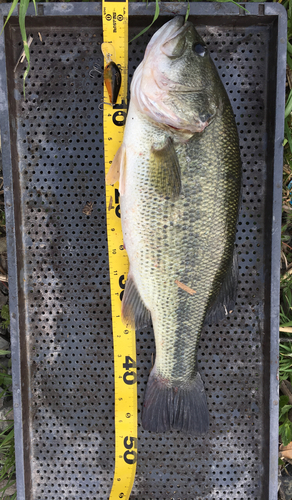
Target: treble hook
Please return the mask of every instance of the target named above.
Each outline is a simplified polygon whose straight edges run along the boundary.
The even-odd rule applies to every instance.
[[[89,72],[89,76],[92,78],[94,78],[93,72],[96,72],[102,75],[103,74],[102,71],[101,72],[99,68],[101,67],[98,65],[94,65],[92,69]]]
[[[102,97],[100,104],[99,102],[98,109],[102,111],[103,111],[103,105],[110,105],[112,108],[113,104],[114,103],[108,103],[103,100],[103,99]]]

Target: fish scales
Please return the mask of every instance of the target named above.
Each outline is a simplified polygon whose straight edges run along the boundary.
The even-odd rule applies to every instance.
[[[156,367],[164,378],[175,380],[183,379],[194,372],[194,360],[198,339],[204,320],[210,294],[219,283],[233,253],[234,238],[237,216],[238,187],[233,180],[241,163],[234,162],[234,155],[238,156],[236,132],[234,136],[234,142],[227,145],[221,139],[224,128],[228,123],[228,118],[225,114],[220,123],[214,122],[204,131],[204,135],[178,147],[177,151],[181,170],[182,188],[180,198],[174,202],[157,197],[150,182],[148,151],[140,159],[140,163],[134,165],[133,171],[129,168],[126,176],[131,176],[136,189],[126,203],[125,210],[128,215],[124,235],[130,262],[136,258],[139,268],[131,270],[141,283],[140,294],[147,308],[151,310],[156,342]],[[189,296],[175,284],[175,279],[180,281],[196,291],[195,296]],[[220,172],[222,160],[228,168]],[[124,207],[124,197],[121,198],[122,214]],[[141,124],[144,137],[146,124]],[[231,235],[230,241],[226,236],[226,229]],[[137,131],[137,120],[135,116],[135,131]],[[151,125],[151,137],[155,134]],[[190,331],[193,341],[190,346]],[[217,182],[221,189],[216,190]],[[217,279],[214,284],[214,278],[217,274]]]
[[[154,87],[149,104],[147,100],[147,92],[154,78],[147,65],[160,36],[150,42],[142,66],[136,70],[131,89],[131,101],[126,125],[120,174],[121,212],[124,239],[130,262],[130,270],[123,301],[123,314],[125,321],[140,326],[151,318],[154,328],[156,351],[155,363],[149,378],[144,403],[142,422],[144,428],[156,432],[177,429],[198,434],[206,432],[208,427],[208,410],[202,381],[197,369],[196,356],[202,327],[208,315],[210,321],[224,315],[233,303],[236,283],[236,260],[234,256],[234,247],[240,187],[241,166],[236,125],[228,97],[210,58],[195,78],[190,74],[196,62],[196,50],[206,50],[203,42],[190,23],[182,24],[181,18],[175,18],[161,28],[162,48],[166,53],[167,71],[162,71],[161,81],[162,93]],[[141,90],[148,72],[146,98]],[[192,294],[179,286],[176,280],[196,292]],[[153,101],[158,108],[147,112],[147,106],[153,108]],[[189,42],[193,43],[192,49],[187,51]]]

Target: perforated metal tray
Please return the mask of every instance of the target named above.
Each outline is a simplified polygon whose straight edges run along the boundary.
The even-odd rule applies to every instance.
[[[12,17],[0,41],[0,122],[2,139],[8,247],[18,499],[48,500],[107,500],[114,472],[114,386],[110,299],[105,212],[102,114],[98,107],[102,97],[102,78],[97,72],[91,79],[89,73],[95,63],[102,63],[100,47],[102,41],[101,5],[94,3],[39,4],[37,17],[31,9],[27,22],[28,32],[34,36],[31,48],[31,68],[27,81],[25,99],[22,90],[24,64],[13,70],[22,46],[16,15]],[[139,429],[139,462],[131,499],[275,500],[277,496],[278,362],[278,304],[280,241],[282,151],[286,38],[286,13],[279,4],[246,4],[249,14],[234,5],[193,3],[190,8],[190,17],[207,43],[230,97],[238,126],[243,167],[243,194],[236,242],[240,260],[240,277],[237,303],[234,313],[224,321],[206,328],[200,345],[199,366],[206,388],[211,418],[210,432],[206,437],[194,438],[175,432],[157,435]],[[141,60],[146,45],[153,32],[173,15],[186,12],[185,4],[161,4],[161,15],[155,26],[129,46],[129,78]],[[137,331],[138,389],[140,411],[154,347],[152,330]],[[130,3],[130,39],[151,22],[155,5]],[[8,12],[9,5],[0,5],[1,23]],[[94,204],[89,216],[82,212],[87,202]]]

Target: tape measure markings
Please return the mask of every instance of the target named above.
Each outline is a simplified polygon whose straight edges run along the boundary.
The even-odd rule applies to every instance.
[[[115,186],[106,186],[107,235],[108,239],[109,266],[111,293],[112,321],[114,350],[115,382],[115,471],[110,500],[116,500],[120,498],[128,500],[131,492],[136,472],[137,452],[137,378],[136,355],[136,342],[135,331],[126,328],[121,319],[121,302],[124,291],[126,278],[128,273],[128,258],[123,243],[120,214],[119,191]],[[120,69],[122,76],[120,93],[116,104],[112,107],[105,104],[103,113],[104,125],[104,142],[105,176],[108,171],[115,154],[122,143],[126,118],[127,102],[128,24],[128,1],[108,1],[104,0],[102,5],[103,19],[103,41],[114,46],[115,56],[115,62]],[[108,102],[108,94],[104,84],[104,102]]]

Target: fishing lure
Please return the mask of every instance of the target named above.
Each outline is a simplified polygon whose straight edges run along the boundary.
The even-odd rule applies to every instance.
[[[116,104],[119,93],[121,86],[121,73],[119,68],[116,63],[111,58],[114,57],[115,51],[112,45],[107,43],[103,43],[101,47],[104,56],[106,61],[106,65],[104,69],[104,79],[105,83],[109,96],[110,103],[113,105]]]

